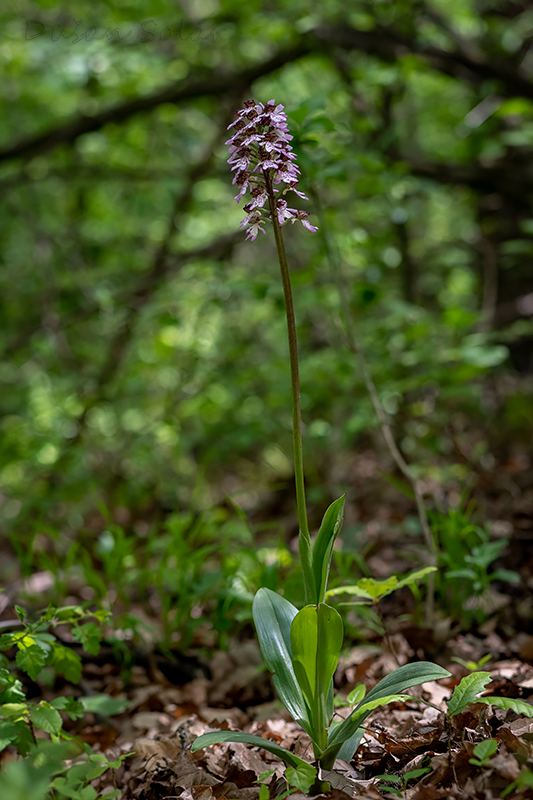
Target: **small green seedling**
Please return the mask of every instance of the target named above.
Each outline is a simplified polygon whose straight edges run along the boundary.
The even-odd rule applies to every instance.
[[[474,747],[473,754],[476,757],[469,759],[469,763],[476,766],[483,767],[489,763],[490,759],[496,752],[498,748],[498,742],[494,739],[488,739],[481,742]]]
[[[405,790],[409,781],[423,776],[431,771],[431,767],[424,767],[418,769],[409,771],[405,773],[401,777],[392,775],[381,775],[375,776],[376,779],[381,781],[381,782],[401,785],[402,790]],[[380,787],[383,791],[396,796],[401,797],[403,796],[401,791],[395,786],[388,786],[384,787]]]
[[[352,691],[348,695],[346,699],[339,695],[334,695],[334,707],[337,708],[352,706],[352,707],[356,705],[364,698],[366,691],[366,687],[361,683],[356,685]]]
[[[486,615],[483,609],[483,601],[493,581],[520,582],[520,574],[506,569],[493,569],[493,564],[508,543],[508,539],[501,538],[490,540],[490,525],[480,526],[473,523],[474,502],[467,504],[463,501],[458,507],[432,514],[432,529],[436,535],[439,545],[439,572],[437,578],[437,584],[442,600],[453,615],[457,615],[467,622],[474,618],[482,621]]]
[[[287,789],[280,794],[276,796],[276,800],[282,800],[294,792],[295,789],[304,794],[308,794],[316,782],[316,770],[309,764],[305,762],[302,765],[295,768],[291,767],[286,768],[284,777],[287,783]],[[260,784],[259,796],[259,800],[269,800],[270,794],[268,786],[266,784],[266,780],[273,775],[276,770],[267,770],[261,774],[255,783]]]
[[[483,666],[490,661],[492,657],[490,654],[485,654],[480,660],[476,662],[472,660],[464,660],[458,657],[452,657],[451,660],[455,662],[460,664],[471,672],[478,671]]]
[[[512,792],[516,789],[520,791],[524,789],[533,787],[533,771],[526,767],[524,767],[522,771],[514,781],[512,781],[506,789],[502,791],[500,797],[503,798],[507,797]]]
[[[486,697],[477,697],[491,680],[491,672],[474,672],[462,678],[455,688],[449,701],[446,716],[450,718],[466,710],[471,703],[482,703],[504,709],[511,709],[516,713],[529,717],[533,717],[533,706],[524,701],[511,698],[490,696]]]
[[[355,705],[362,701],[365,695],[366,691],[366,687],[362,683],[358,683],[354,688],[347,696],[347,703],[350,705]]]
[[[259,800],[269,800],[270,794],[266,781],[275,773],[276,769],[269,769],[271,770],[266,770],[259,775],[257,779],[254,783],[259,785]]]

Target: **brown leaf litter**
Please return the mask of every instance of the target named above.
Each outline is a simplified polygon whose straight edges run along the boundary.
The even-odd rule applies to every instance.
[[[105,754],[111,759],[123,752],[134,752],[114,775],[121,800],[259,800],[259,778],[264,772],[270,800],[275,800],[286,788],[283,764],[271,753],[238,743],[223,743],[192,754],[189,747],[196,736],[214,730],[242,730],[276,742],[303,758],[312,761],[311,739],[289,718],[285,710],[264,691],[265,672],[261,670],[257,644],[251,642],[241,649],[216,655],[212,679],[198,678],[180,687],[138,684],[132,692],[132,707],[119,719],[120,731]],[[413,700],[378,708],[367,721],[365,734],[350,765],[338,760],[333,771],[322,775],[332,788],[321,796],[322,800],[346,800],[353,798],[391,798],[399,796],[408,800],[436,800],[443,798],[494,800],[525,770],[533,768],[533,720],[477,702],[447,723],[443,711],[453,688],[467,671],[462,666],[451,664],[452,678],[411,689]],[[392,667],[389,654],[373,650],[372,665],[369,648],[355,648],[344,659],[336,678],[345,695],[362,677],[369,688]],[[515,658],[494,662],[489,693],[526,700],[533,694],[533,667]],[[489,738],[495,739],[499,748],[484,767],[469,763],[476,745]],[[109,773],[92,783],[100,793],[113,784]],[[533,797],[531,788],[510,793],[510,800]],[[417,697],[438,706],[434,709],[417,702]],[[399,780],[394,783],[384,781],[380,776],[396,776]],[[303,795],[296,790],[289,796],[294,800],[303,800]],[[410,771],[425,769],[425,773],[409,779]],[[350,709],[341,707],[336,713],[344,717]],[[407,659],[408,645],[401,655]]]

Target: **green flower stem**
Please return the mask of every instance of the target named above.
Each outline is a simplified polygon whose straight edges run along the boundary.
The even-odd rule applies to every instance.
[[[272,224],[278,253],[285,303],[287,321],[292,393],[294,465],[296,490],[297,510],[300,533],[310,545],[310,537],[307,516],[305,496],[301,419],[300,389],[295,316],[289,270],[281,230],[278,219],[275,198],[271,178],[265,169],[265,178],[270,208]]]

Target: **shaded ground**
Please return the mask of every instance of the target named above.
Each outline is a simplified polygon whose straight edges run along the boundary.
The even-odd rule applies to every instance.
[[[176,673],[178,666],[160,656],[143,666],[133,665],[126,693],[131,702],[128,711],[108,722],[89,717],[75,730],[82,740],[105,752],[110,761],[122,753],[133,753],[114,774],[106,773],[94,784],[102,794],[116,787],[121,790],[120,798],[203,800],[227,798],[254,800],[259,797],[258,777],[268,770],[275,770],[266,780],[270,798],[278,797],[285,788],[281,762],[266,752],[239,744],[223,744],[192,754],[189,748],[196,735],[215,729],[244,730],[277,742],[304,758],[312,758],[309,739],[271,696],[269,677],[261,668],[261,657],[255,641],[236,643],[228,652],[218,652],[207,663],[200,659],[194,667],[198,676],[179,686],[163,675]],[[351,797],[391,797],[391,789],[412,800],[430,800],[441,797],[496,799],[527,765],[533,766],[533,720],[478,703],[453,718],[447,728],[444,714],[413,700],[378,709],[369,719],[366,734],[351,764],[338,761],[334,772],[323,775],[333,788],[326,795],[333,800]],[[519,640],[505,643],[494,633],[484,640],[467,635],[450,641],[447,648],[465,660],[491,653],[491,661],[483,666],[493,674],[488,694],[525,699],[533,695],[533,666],[516,657]],[[373,644],[348,649],[335,676],[343,696],[362,680],[368,687],[396,666],[395,658],[385,649]],[[119,671],[103,651],[101,662],[86,663],[81,689],[87,692],[123,693],[125,688]],[[453,661],[443,663],[454,675],[449,679],[410,690],[414,698],[419,696],[444,710],[452,689],[468,671]],[[498,742],[498,751],[483,768],[470,764],[475,744],[492,737]],[[415,656],[402,634],[394,634],[392,642],[400,664]],[[533,796],[530,789],[510,793],[511,798]],[[425,768],[409,781],[403,776]],[[194,663],[190,661],[180,669],[190,670]],[[347,714],[350,709],[339,708],[338,714]]]
[[[482,668],[493,676],[485,694],[533,701],[533,556],[529,544],[533,536],[533,477],[529,459],[521,449],[490,464],[490,470],[474,464],[472,487],[497,538],[506,535],[510,542],[495,565],[519,572],[520,584],[495,582],[487,593],[488,610],[481,624],[473,622],[468,633],[458,620],[440,613],[431,630],[413,622],[413,598],[407,589],[390,596],[382,603],[387,637],[365,629],[365,644],[347,645],[334,679],[338,693],[343,698],[361,681],[369,688],[398,665],[419,659],[433,660],[452,672],[452,678],[410,690],[414,700],[377,709],[367,721],[367,730],[351,764],[337,761],[334,772],[322,776],[331,784],[330,800],[357,797],[380,798],[399,796],[413,800],[431,800],[438,798],[497,798],[522,774],[527,784],[508,793],[511,800],[533,796],[533,788],[527,785],[528,769],[533,769],[533,719],[478,703],[446,723],[446,700],[467,670],[452,659],[476,662],[489,655]],[[76,722],[65,721],[65,728],[112,760],[124,753],[132,753],[114,773],[108,772],[92,783],[101,795],[116,788],[123,800],[258,800],[262,776],[272,800],[286,791],[282,763],[266,752],[239,744],[223,744],[192,754],[189,747],[196,736],[215,729],[243,730],[267,738],[311,760],[310,739],[290,719],[275,697],[251,628],[244,628],[225,651],[212,652],[212,640],[199,629],[194,646],[186,654],[143,651],[126,642],[119,658],[112,646],[104,644],[98,656],[84,655],[83,678],[75,688],[58,678],[53,686],[26,681],[28,698],[51,700],[61,694],[89,695],[101,692],[130,699],[128,711],[108,720],[89,714]],[[413,505],[382,477],[383,458],[368,450],[340,467],[343,481],[350,475],[354,488],[347,512],[348,525],[359,525],[368,544],[367,563],[376,579],[407,570],[405,552],[417,547],[416,536],[407,543],[400,530]],[[19,579],[0,596],[1,619],[13,619],[13,605],[28,588]],[[494,738],[498,751],[481,766],[470,763],[476,743]],[[48,578],[45,573],[32,576],[32,595],[46,590]],[[56,629],[55,634],[68,646],[79,648],[66,630]],[[9,746],[2,754],[2,761],[15,756]],[[417,702],[417,697],[433,703],[440,711]],[[336,713],[344,716],[350,709],[339,707]]]
[[[91,714],[65,727],[112,760],[124,753],[132,753],[115,773],[108,772],[92,783],[101,795],[118,788],[122,800],[223,800],[259,800],[260,776],[269,771],[265,781],[271,799],[279,796],[286,789],[281,761],[264,751],[239,744],[223,744],[192,754],[189,747],[196,736],[214,729],[244,730],[276,742],[312,761],[310,741],[276,700],[255,639],[246,639],[210,656],[198,648],[186,657],[175,654],[147,653],[131,648],[129,669],[120,668],[110,647],[103,645],[99,655],[84,659],[83,677],[73,693],[88,695],[101,692],[130,699],[130,707],[122,715],[106,720]],[[444,710],[453,688],[469,670],[451,660],[453,656],[476,662],[488,654],[491,660],[482,667],[493,675],[486,694],[526,700],[533,697],[533,652],[531,636],[521,631],[506,640],[497,632],[496,618],[485,633],[458,634],[440,646],[428,630],[422,647],[420,630],[403,621],[395,626],[391,617],[386,643],[376,635],[373,642],[346,648],[334,680],[342,698],[361,681],[369,688],[396,666],[433,652],[432,658],[452,672],[452,678],[410,689],[413,702],[392,704],[376,710],[367,721],[366,733],[350,765],[337,760],[334,772],[322,776],[331,784],[330,800],[358,797],[379,798],[399,796],[413,800],[432,800],[436,798],[497,798],[522,773],[533,766],[533,719],[477,703],[447,723],[444,713],[416,701],[417,696]],[[499,748],[483,768],[470,763],[475,745],[492,737]],[[72,685],[56,683],[51,689],[31,683],[28,695],[51,700],[59,694],[72,694]],[[533,788],[522,788],[507,795],[513,800],[533,796]],[[335,711],[342,716],[350,712],[346,706]],[[13,757],[8,748],[2,758]]]

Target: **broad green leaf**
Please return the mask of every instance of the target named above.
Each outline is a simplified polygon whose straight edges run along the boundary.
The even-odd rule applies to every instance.
[[[0,690],[4,689],[8,686],[12,685],[14,679],[9,671],[5,667],[0,667]]]
[[[120,714],[129,707],[130,701],[126,698],[115,698],[103,693],[79,698],[81,703],[86,712],[92,712],[107,717]]]
[[[69,606],[63,606],[56,610],[55,616],[59,621],[64,622],[78,621],[81,618],[88,616],[81,606],[77,605],[71,605]]]
[[[32,634],[32,637],[36,646],[40,647],[43,652],[47,655],[50,653],[52,644],[56,641],[56,637],[52,634],[45,632],[37,632]]]
[[[109,763],[105,755],[98,753],[93,753],[88,757],[89,766],[87,773],[88,780],[93,780],[103,774],[109,767]]]
[[[18,737],[18,729],[17,724],[9,721],[0,721],[0,752],[11,743],[15,743]]]
[[[411,701],[414,699],[411,695],[401,694],[394,694],[381,697],[375,699],[370,702],[365,702],[359,706],[359,713],[365,713],[365,716],[376,708],[394,702],[406,702]]]
[[[83,717],[86,712],[86,710],[81,702],[70,696],[68,697],[60,696],[51,701],[50,705],[58,710],[68,714],[71,719],[74,720]]]
[[[99,753],[94,753],[84,760],[75,764],[69,768],[65,775],[66,785],[59,785],[55,782],[52,784],[57,788],[62,787],[60,792],[68,797],[77,797],[76,791],[83,791],[83,787],[90,781],[95,779],[108,770],[109,764],[105,756]],[[72,790],[72,794],[68,793]]]
[[[488,739],[481,742],[474,747],[473,753],[476,758],[469,759],[469,763],[479,766],[486,762],[498,749],[498,742],[494,739]]]
[[[277,756],[289,766],[296,768],[307,768],[310,764],[279,745],[269,740],[253,735],[240,732],[228,731],[216,731],[201,735],[192,744],[191,751],[194,752],[210,745],[226,742],[231,742],[242,743],[260,747]]]
[[[360,705],[365,704],[379,697],[383,697],[389,694],[397,694],[402,692],[406,689],[419,684],[448,677],[450,677],[451,673],[438,665],[430,662],[415,662],[398,668],[378,682],[368,693]],[[357,706],[354,712],[357,712],[358,708]]]
[[[341,759],[350,763],[365,732],[365,728],[359,727],[350,738],[343,742],[342,746],[337,754],[336,758]]]
[[[331,589],[326,592],[326,599],[328,599],[332,596],[341,594],[345,594],[357,596],[370,601],[372,600],[372,596],[364,589],[357,585],[350,585],[348,586],[341,586]]]
[[[293,619],[290,631],[293,667],[304,697],[311,712],[312,740],[321,748],[325,747],[327,740],[326,728],[328,723],[326,703],[330,686],[338,661],[343,639],[343,624],[339,613],[331,607],[321,603],[317,606],[313,605],[305,606]]]
[[[491,673],[482,671],[469,674],[462,678],[461,682],[456,686],[448,703],[447,716],[451,717],[465,710],[471,703],[478,702],[476,695],[483,691],[487,683],[489,683],[491,678]]]
[[[514,583],[519,583],[521,580],[521,576],[517,573],[513,571],[506,569],[501,568],[490,573],[490,578],[491,582],[498,580]]]
[[[347,696],[347,701],[349,705],[354,705],[360,702],[365,696],[366,692],[366,686],[362,683],[358,683],[354,688]]]
[[[16,749],[20,755],[25,756],[35,748],[35,742],[34,735],[31,730],[25,719],[12,720],[11,721],[17,733],[15,741]],[[37,740],[39,748],[41,746],[39,737]],[[4,788],[2,781],[0,780],[1,787]],[[2,796],[1,791],[0,796]]]
[[[92,786],[80,786],[80,782],[73,783],[70,778],[71,769],[66,777],[60,776],[54,779],[50,785],[61,797],[66,797],[72,800],[96,800],[98,793]]]
[[[25,700],[25,695],[22,686],[21,681],[17,679],[7,670],[3,668],[0,668],[0,705],[3,703],[16,702]]]
[[[424,767],[417,769],[408,771],[403,774],[402,778],[404,786],[406,785],[408,781],[414,779],[431,772],[431,767]]]
[[[274,769],[269,769],[271,770],[266,770],[259,775],[256,781],[253,782],[256,784],[261,783],[265,781],[269,778],[274,774],[276,770]]]
[[[397,577],[393,575],[386,579],[382,580],[376,580],[372,578],[361,578],[356,585],[366,591],[371,598],[376,600],[391,593],[397,587],[398,581]]]
[[[262,655],[273,677],[275,687],[283,703],[291,715],[306,731],[310,734],[310,723],[301,690],[298,684],[292,663],[292,654],[290,632],[291,624],[298,611],[290,602],[271,590],[262,587],[256,594],[253,602],[252,611]]]
[[[16,664],[28,674],[32,680],[35,680],[40,673],[45,663],[46,655],[42,649],[38,645],[32,644],[24,649],[20,649],[16,655]]]
[[[0,714],[8,719],[11,717],[24,720],[28,711],[28,703],[5,703],[0,706]]]
[[[434,566],[428,566],[410,573],[403,578],[400,578],[397,583],[393,590],[395,591],[405,586],[408,586],[425,577],[431,573],[436,571],[438,569]]]
[[[36,706],[30,706],[30,717],[33,724],[38,728],[49,734],[58,735],[62,727],[62,721],[61,716],[57,710],[48,705],[40,704]]]
[[[28,709],[28,705],[25,703],[7,703],[0,706],[0,713],[2,716],[7,718],[12,717],[20,717],[24,715]]]
[[[52,644],[53,660],[53,665],[56,671],[60,675],[64,675],[67,681],[76,684],[81,680],[82,664],[80,656],[72,649],[58,643]]]
[[[476,698],[474,702],[481,702],[488,705],[492,705],[505,710],[510,709],[516,713],[529,717],[533,717],[533,705],[521,700],[503,697],[489,697]]]
[[[308,763],[294,767],[288,767],[285,772],[285,778],[290,785],[295,787],[305,794],[309,794],[311,788],[315,782],[317,777],[317,769]]]
[[[470,580],[475,580],[477,576],[474,570],[465,568],[466,569],[460,569],[448,571],[445,573],[444,577],[446,580],[451,579],[462,578],[466,578]]]
[[[316,595],[313,603],[324,603],[334,543],[342,524],[344,508],[345,494],[342,497],[332,503],[326,511],[313,549],[312,562]]]
[[[427,662],[417,662],[399,668],[382,679],[367,695],[344,722],[333,730],[330,735],[327,748],[322,754],[321,759],[325,768],[330,768],[343,742],[347,741],[361,725],[372,710],[369,706],[373,701],[391,695],[396,695],[413,686],[433,680],[438,680],[450,676],[449,672],[438,665]]]
[[[405,586],[410,585],[423,578],[430,573],[435,571],[437,567],[426,567],[419,570],[414,571],[403,577],[393,576],[383,580],[377,580],[370,578],[362,578],[354,585],[337,587],[327,592],[326,597],[341,594],[348,594],[357,596],[365,599],[378,600]]]
[[[90,654],[94,655],[98,655],[100,648],[100,643],[102,635],[100,628],[94,623],[90,622],[83,625],[74,626],[71,630],[72,635],[75,640],[80,641],[85,651]]]

